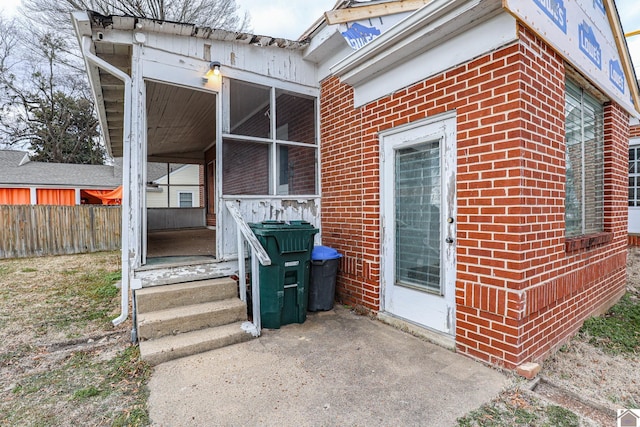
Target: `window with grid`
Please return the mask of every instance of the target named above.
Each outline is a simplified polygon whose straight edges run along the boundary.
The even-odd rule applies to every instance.
[[[573,81],[566,80],[566,177],[565,214],[566,237],[573,237],[603,231],[604,209],[604,109],[600,102]]]
[[[629,200],[628,202],[630,207],[640,207],[640,145],[636,145],[629,148]]]
[[[189,192],[178,192],[179,206],[180,208],[189,207],[187,208],[193,207],[193,193]]]

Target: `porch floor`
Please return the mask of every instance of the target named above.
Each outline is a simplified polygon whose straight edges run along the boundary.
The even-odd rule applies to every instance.
[[[172,230],[149,231],[147,237],[147,259],[148,263],[160,263],[168,261],[167,258],[174,262],[179,261],[194,261],[202,257],[209,259],[215,257],[216,235],[216,231],[208,228],[195,228]]]

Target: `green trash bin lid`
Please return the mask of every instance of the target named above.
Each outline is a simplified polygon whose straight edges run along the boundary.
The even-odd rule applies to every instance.
[[[288,222],[282,221],[267,220],[259,223],[249,223],[250,228],[257,230],[313,230],[314,228],[312,224],[306,221],[302,220],[293,220]]]

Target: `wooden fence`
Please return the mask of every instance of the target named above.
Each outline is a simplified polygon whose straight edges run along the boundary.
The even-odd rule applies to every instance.
[[[75,206],[13,205],[0,205],[0,258],[12,258],[83,253],[119,249],[121,244],[121,206],[83,205]]]

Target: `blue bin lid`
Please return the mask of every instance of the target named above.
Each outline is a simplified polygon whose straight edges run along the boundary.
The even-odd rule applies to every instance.
[[[313,251],[312,249],[311,259],[315,261],[318,260],[329,260],[338,259],[343,256],[335,249],[330,247],[324,246],[314,246]]]

